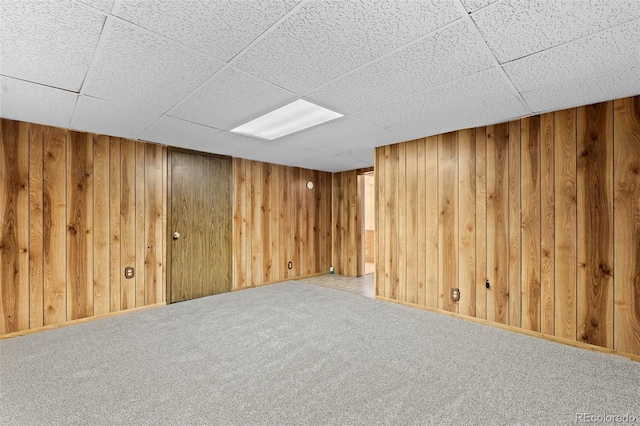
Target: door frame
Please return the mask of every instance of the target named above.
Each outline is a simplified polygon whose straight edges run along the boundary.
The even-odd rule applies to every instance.
[[[166,254],[166,290],[165,299],[167,305],[171,304],[171,295],[172,277],[171,273],[172,263],[172,243],[173,239],[172,222],[172,166],[172,152],[178,152],[188,154],[229,160],[231,165],[229,179],[229,191],[231,238],[229,238],[229,245],[228,249],[230,253],[231,284],[232,290],[234,281],[233,258],[233,214],[234,199],[233,182],[234,166],[233,157],[229,156],[198,151],[184,148],[167,146],[167,186],[166,190],[167,198],[166,240],[165,252]]]

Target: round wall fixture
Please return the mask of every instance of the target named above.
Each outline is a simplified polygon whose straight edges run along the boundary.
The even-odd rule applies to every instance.
[[[308,181],[306,184],[307,189],[311,190],[312,188],[313,190],[314,185],[315,184],[311,181]]]

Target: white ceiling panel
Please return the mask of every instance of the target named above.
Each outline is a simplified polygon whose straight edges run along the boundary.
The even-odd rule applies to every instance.
[[[83,87],[82,94],[128,105],[135,106],[159,112],[165,112],[201,84],[223,66],[222,62],[176,44],[118,19],[110,18],[107,23],[103,48],[99,51]]]
[[[416,121],[421,118],[459,109],[461,105],[476,105],[502,99],[514,94],[514,91],[503,72],[495,68],[489,69],[472,75],[396,101],[355,114],[354,117],[358,118],[385,128],[408,122]]]
[[[0,34],[0,73],[9,76],[45,85],[78,92],[89,67],[103,27],[105,17],[71,1],[56,1],[58,2],[2,0],[0,4],[1,15]]]
[[[357,160],[341,155],[335,155],[333,156],[319,157],[313,158],[313,160],[297,163],[296,166],[307,168],[329,172],[340,172],[348,170],[371,167],[370,163],[358,160]]]
[[[485,7],[493,3],[498,0],[461,0],[463,4],[468,12],[473,12],[477,10]]]
[[[350,151],[367,150],[373,150],[375,147],[387,145],[405,140],[402,136],[392,133],[386,130],[380,130],[375,132],[337,142],[332,144],[322,145],[314,149],[325,154],[329,154],[333,155],[347,153]]]
[[[343,113],[352,113],[440,85],[494,66],[494,60],[489,56],[483,43],[465,20],[459,20],[453,24],[413,44],[334,81],[308,94],[308,98],[322,103]]]
[[[617,27],[553,48],[504,65],[503,68],[515,86],[521,93],[556,84],[563,81],[580,78],[614,69],[618,69],[627,65],[640,62],[640,19]]]
[[[377,2],[358,0],[348,1],[316,0],[305,3],[289,17],[241,56],[234,65],[257,76],[297,93],[302,94],[349,71],[396,49],[460,17],[461,13],[454,2],[434,0],[430,1],[400,0]]]
[[[106,13],[111,13],[115,0],[75,0],[81,3],[100,10]]]
[[[369,123],[349,117],[344,117],[330,121],[300,132],[277,139],[277,143],[294,148],[303,148],[316,149],[321,146],[352,138],[379,130],[380,128]]]
[[[229,130],[249,120],[266,113],[296,99],[294,94],[236,69],[229,67],[219,72],[168,114],[202,124],[222,129]]]
[[[518,98],[514,95],[504,99],[480,105],[472,106],[463,105],[457,110],[441,115],[435,115],[416,122],[404,124],[387,129],[403,136],[408,140],[415,139],[456,130],[503,122],[507,121],[514,118],[527,115],[527,111]]]
[[[140,135],[139,139],[158,143],[186,148],[190,148],[204,144],[212,139],[212,137],[221,131],[221,130],[189,122],[172,117],[164,116]]]
[[[301,0],[281,0],[277,1],[253,0],[177,1],[173,0],[147,1],[123,0],[115,7],[114,14],[126,20],[146,28],[224,61],[228,61],[293,8]]]
[[[245,149],[235,153],[236,156],[247,159],[272,163],[277,164],[293,166],[298,166],[317,157],[319,153],[316,151],[304,148],[294,148],[271,142],[266,142],[263,146],[251,149]]]
[[[624,23],[640,17],[640,0],[612,0],[608,1],[598,0],[510,0],[498,2],[473,14],[472,17],[486,41],[500,63],[511,61]]]
[[[232,133],[226,132],[222,132],[217,134],[209,141],[195,148],[196,149],[207,152],[224,155],[235,155],[236,153],[244,150],[249,152],[260,149],[267,146],[268,141],[258,139]]]
[[[135,139],[148,127],[153,123],[160,118],[160,114],[147,110],[106,101],[85,96],[80,96],[70,125],[72,129],[126,138]]]
[[[624,68],[561,83],[557,85],[549,86],[522,94],[525,100],[534,112],[543,112],[564,109],[613,99],[626,97],[640,94],[640,63]]]
[[[76,93],[53,88],[23,81],[0,75],[0,116],[5,118],[46,125],[67,128],[70,122],[78,96]]]

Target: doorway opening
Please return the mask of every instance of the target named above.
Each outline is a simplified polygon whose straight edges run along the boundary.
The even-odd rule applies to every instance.
[[[362,240],[361,255],[364,264],[362,270],[366,276],[375,272],[375,184],[375,171],[369,171],[362,174],[359,178],[363,179],[362,189],[362,207],[364,220],[362,222]]]

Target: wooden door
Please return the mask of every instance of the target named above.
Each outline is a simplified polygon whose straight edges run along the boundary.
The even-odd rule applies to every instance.
[[[170,150],[169,169],[169,246],[169,295],[168,300],[172,303],[231,291],[232,268],[231,239],[231,197],[230,192],[231,160],[227,158]]]

